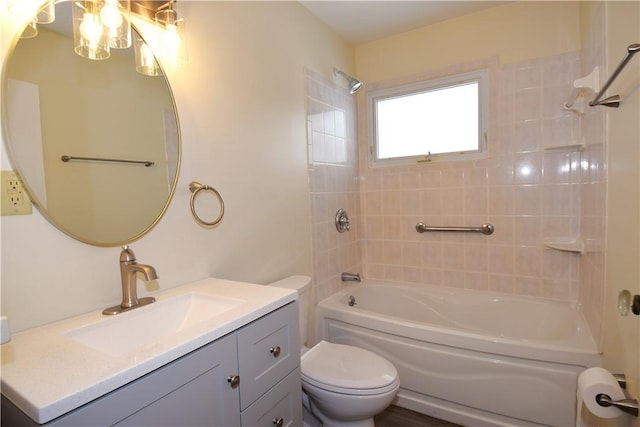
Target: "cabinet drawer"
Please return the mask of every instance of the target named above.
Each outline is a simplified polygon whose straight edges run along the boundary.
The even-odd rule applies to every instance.
[[[240,397],[241,409],[246,408],[259,397],[273,387],[279,381],[300,365],[298,303],[295,301],[242,328],[238,333],[238,354],[239,372],[241,384],[240,389]]]
[[[300,368],[293,371],[284,379],[241,413],[242,427],[273,427],[279,425],[278,421],[282,419],[282,427],[293,427],[302,426],[302,408],[301,385]]]

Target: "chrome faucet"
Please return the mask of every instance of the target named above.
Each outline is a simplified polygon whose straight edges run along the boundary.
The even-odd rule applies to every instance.
[[[133,309],[155,302],[155,298],[149,297],[137,298],[137,274],[141,273],[147,281],[154,280],[158,278],[156,270],[152,266],[137,263],[134,252],[127,246],[123,246],[120,256],[120,265],[122,292],[122,304],[104,309],[102,314],[109,315],[118,314]]]
[[[359,273],[353,274],[354,273],[343,272],[341,275],[341,279],[343,282],[350,281],[361,282],[360,274]]]

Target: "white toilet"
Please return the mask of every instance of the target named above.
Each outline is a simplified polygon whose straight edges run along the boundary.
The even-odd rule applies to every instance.
[[[373,417],[384,410],[395,397],[400,385],[397,370],[389,361],[370,351],[352,346],[321,341],[311,349],[304,347],[307,337],[310,298],[309,291],[311,280],[309,276],[291,276],[270,285],[297,290],[299,294],[301,358],[302,387],[309,399],[311,413],[321,420],[324,427],[374,427]]]

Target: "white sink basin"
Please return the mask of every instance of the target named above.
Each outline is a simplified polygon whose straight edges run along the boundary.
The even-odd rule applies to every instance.
[[[113,316],[97,323],[68,331],[64,335],[79,343],[104,353],[115,356],[126,354],[159,342],[171,336],[232,309],[247,301],[240,299],[229,298],[196,293],[192,292],[161,301],[124,313]]]

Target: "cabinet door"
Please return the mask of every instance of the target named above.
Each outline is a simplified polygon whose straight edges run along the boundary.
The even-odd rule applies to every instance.
[[[284,379],[255,402],[244,411],[241,416],[243,427],[272,427],[276,426],[289,427],[297,427],[303,425],[300,369],[298,368],[292,372]]]
[[[239,401],[238,390],[231,387],[228,381],[228,377],[237,374],[237,360],[235,334],[220,342],[216,342],[214,351],[207,351],[206,360],[207,370],[165,396],[145,407],[116,425],[120,427],[163,426],[178,426],[182,427],[193,426],[220,426],[231,427],[240,425],[239,415]],[[177,369],[171,374],[180,378],[182,372]],[[161,385],[153,381],[146,386],[153,388]]]
[[[226,377],[237,373],[237,361],[236,334],[231,334],[160,368],[135,381],[51,422],[48,426],[138,426],[220,426],[231,427],[239,425],[239,394],[237,389],[231,389]]]
[[[238,359],[241,382],[240,393],[241,409],[245,409],[259,397],[265,393],[300,364],[298,304],[296,301],[282,308],[267,315],[246,326],[238,331]]]

